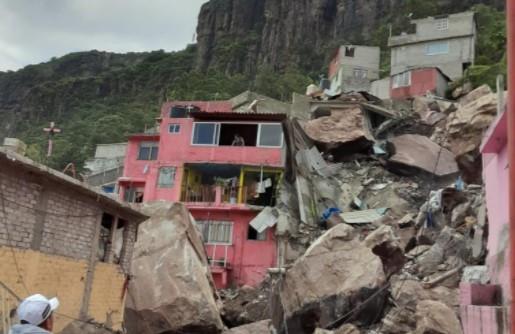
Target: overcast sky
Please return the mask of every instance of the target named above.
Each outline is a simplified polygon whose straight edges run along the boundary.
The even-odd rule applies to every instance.
[[[115,52],[144,51],[163,49],[169,51],[182,49],[193,40],[200,5],[208,0],[0,0],[0,71],[15,70],[30,64],[34,64],[46,61],[55,56],[59,57],[71,52],[96,49]]]

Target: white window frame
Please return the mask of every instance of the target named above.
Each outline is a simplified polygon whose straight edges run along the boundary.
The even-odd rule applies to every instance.
[[[355,67],[357,68],[353,68],[353,78],[358,79],[367,79],[368,75],[368,70],[364,68]],[[360,75],[357,75],[358,74]]]
[[[392,83],[392,87],[393,89],[405,87],[410,87],[411,85],[411,71],[406,71],[401,73],[397,74],[392,77],[393,82]],[[402,81],[403,82],[399,83],[400,79],[396,79],[401,77],[402,75]]]
[[[159,156],[159,142],[153,141],[143,141],[139,143],[138,148],[138,153],[136,159],[138,161],[157,161]],[[147,148],[149,148],[149,153],[147,159],[140,159],[140,151],[142,147]],[[155,159],[151,159],[152,157],[152,152],[154,149],[157,150]]]
[[[281,142],[279,146],[260,145],[261,134],[262,130],[261,131],[262,125],[276,125],[281,126],[281,123],[259,123],[258,126],[258,131],[256,143],[256,147],[265,148],[282,148],[284,144],[284,134],[282,130],[281,133]]]
[[[233,244],[234,222],[230,221],[205,220],[198,220],[197,223],[208,224],[208,229],[207,234],[209,239],[210,232],[209,229],[211,225],[220,224],[226,224],[230,225],[229,242],[219,242],[207,240],[203,240],[204,244],[207,245],[221,245],[232,246]],[[201,232],[202,237],[203,239],[203,235]]]
[[[450,50],[450,46],[448,41],[443,42],[439,41],[441,42],[431,42],[427,43],[425,48],[426,48],[425,53],[427,56],[442,55],[449,54]],[[446,45],[446,51],[440,52],[430,52],[429,49],[431,45],[435,45],[437,44],[442,45]]]
[[[157,184],[157,188],[160,189],[169,189],[174,188],[175,184],[175,181],[177,173],[177,167],[175,166],[160,166],[158,170]],[[163,186],[160,182],[161,170],[165,168],[169,168],[172,169],[172,173],[171,184],[169,185],[167,184]]]
[[[284,134],[281,130],[281,142],[280,146],[275,146],[261,145],[259,144],[261,136],[261,129],[262,125],[276,125],[281,126],[281,123],[275,122],[264,122],[260,123],[244,122],[193,122],[193,128],[191,136],[190,144],[193,146],[202,146],[219,147],[220,145],[219,143],[222,124],[244,124],[257,125],[258,128],[256,140],[256,146],[244,146],[247,147],[272,148],[282,148],[284,145]],[[214,144],[199,144],[194,142],[195,131],[197,124],[207,124],[215,124],[216,128],[215,133],[216,138],[214,138]],[[234,148],[243,148],[240,146],[234,146]]]
[[[191,138],[191,145],[194,146],[219,146],[220,130],[220,122],[194,122],[193,125],[192,133]],[[215,126],[215,130],[213,136],[213,143],[211,144],[204,144],[194,143],[195,133],[195,129],[196,131],[197,124],[214,124]]]
[[[449,29],[449,19],[447,18],[440,18],[442,19],[437,19],[435,23],[436,29],[440,31],[444,31]]]
[[[176,123],[169,123],[168,126],[168,132],[171,134],[176,134],[180,133],[181,125],[182,124]],[[173,127],[173,132],[172,130]]]

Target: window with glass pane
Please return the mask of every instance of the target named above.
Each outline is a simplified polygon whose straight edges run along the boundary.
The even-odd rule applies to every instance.
[[[448,28],[448,18],[444,18],[436,20],[436,29],[439,30],[447,30]]]
[[[138,160],[157,160],[158,152],[158,143],[156,142],[142,142],[140,145],[138,155]]]
[[[204,242],[210,244],[232,244],[232,229],[233,225],[232,222],[216,221],[196,221],[197,226],[201,232]]]
[[[426,54],[428,55],[432,55],[445,54],[449,53],[449,43],[447,42],[435,42],[431,43],[426,44]]]
[[[259,146],[274,147],[281,147],[283,138],[282,129],[282,124],[260,124],[259,141]]]
[[[169,133],[179,133],[180,131],[180,124],[169,124]]]
[[[161,188],[172,188],[174,184],[176,169],[175,167],[161,167],[159,170],[158,183],[158,187]]]
[[[193,139],[191,143],[201,145],[216,145],[218,136],[219,127],[217,123],[194,123]]]
[[[406,87],[411,85],[411,72],[409,71],[407,71],[393,76],[393,81],[392,88]]]
[[[353,74],[354,78],[361,79],[366,79],[368,74],[368,71],[366,69],[356,68],[353,70]]]

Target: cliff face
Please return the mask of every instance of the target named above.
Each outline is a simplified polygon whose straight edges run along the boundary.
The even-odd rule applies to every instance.
[[[499,8],[503,7],[504,0],[438,0],[434,1],[420,0],[211,0],[202,6],[199,16],[197,30],[198,51],[197,60],[197,69],[204,70],[215,67],[223,70],[228,73],[241,73],[254,74],[260,65],[267,64],[278,70],[283,69],[289,65],[295,65],[307,70],[318,70],[323,67],[330,53],[340,43],[370,43],[372,36],[380,26],[390,22],[398,22],[414,11],[420,17],[434,14],[451,13],[466,10],[476,3],[485,3]]]

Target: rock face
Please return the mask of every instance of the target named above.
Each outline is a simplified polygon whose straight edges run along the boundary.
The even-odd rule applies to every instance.
[[[189,213],[183,205],[163,202],[146,203],[142,210],[152,218],[140,225],[139,233],[134,252],[132,267],[134,278],[130,281],[126,309],[125,324],[129,334],[178,333],[206,333],[220,333],[223,329],[212,280],[202,242]]]
[[[327,62],[328,58],[338,45],[344,43],[358,44],[367,41],[384,18],[392,18],[395,22],[402,15],[404,0],[308,0],[304,1],[288,0],[211,0],[202,6],[199,16],[197,31],[198,53],[198,68],[204,70],[216,66],[230,73],[241,72],[255,74],[260,65],[268,64],[277,69],[283,69],[290,65],[296,65],[304,69],[319,71]],[[443,0],[436,4],[442,14],[462,11],[477,3],[485,3],[503,7],[503,0],[471,0],[457,1]]]
[[[451,334],[461,334],[462,332],[461,325],[453,310],[442,303],[437,301],[431,301],[427,300],[419,303],[416,310],[417,327],[415,333],[416,334],[428,334],[432,333]]]
[[[318,327],[326,327],[361,303],[379,289],[385,281],[385,277],[381,260],[367,247],[355,237],[354,229],[348,225],[340,224],[329,230],[313,243],[303,256],[286,273],[281,288],[280,295],[289,333],[310,334]],[[374,321],[377,316],[382,311],[384,296],[380,295],[363,306],[359,316],[352,320],[362,324],[368,324]]]

